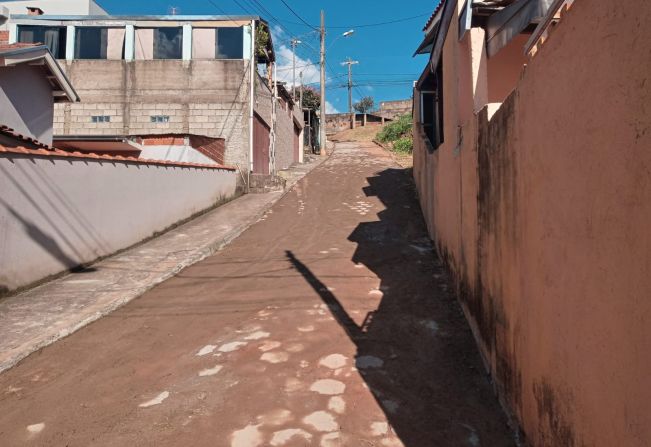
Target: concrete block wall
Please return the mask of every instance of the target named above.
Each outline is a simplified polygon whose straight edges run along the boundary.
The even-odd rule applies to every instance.
[[[237,165],[246,170],[249,163],[248,101],[249,85],[249,62],[240,60],[221,60],[189,61],[167,60],[139,61],[74,60],[60,62],[81,97],[81,103],[57,105],[55,109],[54,130],[55,135],[104,135],[127,136],[176,133],[201,135],[225,140],[224,164]],[[110,116],[110,123],[92,123],[93,115]],[[169,117],[167,122],[152,122],[151,117],[158,115]]]
[[[298,123],[302,123],[302,118],[295,105],[293,111],[288,111],[285,107],[285,101],[278,101],[276,107],[276,170],[286,169],[294,163],[298,161],[294,159],[294,144],[293,140],[294,126],[294,118]],[[272,106],[272,92],[262,80],[258,77],[256,85],[256,94],[255,111],[271,128],[272,124],[271,114]]]

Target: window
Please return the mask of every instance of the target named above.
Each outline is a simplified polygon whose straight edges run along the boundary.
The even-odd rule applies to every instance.
[[[18,41],[25,43],[38,43],[46,45],[56,59],[65,59],[66,47],[66,37],[67,33],[65,27],[37,26],[29,26],[23,25],[18,27]]]
[[[125,28],[89,27],[77,27],[75,37],[75,59],[106,59],[119,60],[124,58],[124,46]]]
[[[170,118],[169,116],[165,115],[154,115],[150,117],[151,122],[154,123],[168,123]]]
[[[240,27],[206,28],[200,27],[194,27],[192,30],[192,58],[209,60],[218,59],[243,59],[244,55],[244,29]]]
[[[243,27],[230,28],[226,27],[225,28],[216,28],[215,57],[217,59],[242,59],[244,50],[243,45]]]
[[[182,59],[182,28],[157,28],[153,30],[153,59]]]
[[[436,74],[426,83],[431,90],[421,91],[421,121],[423,129],[434,149],[438,148],[444,142],[443,95],[442,70],[441,63],[439,63]]]
[[[107,59],[108,34],[108,28],[76,28],[75,45],[75,59]]]
[[[98,116],[92,116],[91,118],[91,122],[94,123],[109,123],[110,121],[110,116],[100,115]]]

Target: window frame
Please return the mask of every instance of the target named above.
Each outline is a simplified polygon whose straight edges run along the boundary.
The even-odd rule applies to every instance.
[[[46,25],[17,25],[17,42],[34,43],[39,43],[48,47],[55,59],[63,60],[66,59],[67,39],[67,30],[66,26]],[[31,42],[27,42],[21,39],[22,33],[31,29],[32,30],[38,29],[43,31],[43,43],[34,38]],[[57,51],[54,51],[45,41],[45,30],[52,30],[56,29],[58,32],[57,47]]]

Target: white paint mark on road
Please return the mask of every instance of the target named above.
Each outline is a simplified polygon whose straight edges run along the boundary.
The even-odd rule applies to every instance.
[[[196,356],[204,356],[213,352],[216,348],[216,346],[214,345],[206,345],[197,352]]]
[[[438,324],[433,320],[422,320],[420,323],[423,327],[429,330],[434,333],[438,332],[439,328]]]
[[[225,344],[221,346],[217,349],[221,352],[231,352],[235,351],[248,344],[247,342],[243,342],[235,341],[237,342],[233,342]]]
[[[277,341],[265,341],[265,342],[257,348],[261,351],[264,352],[270,351],[276,349],[281,346],[281,343]]]
[[[341,394],[345,391],[346,385],[339,381],[331,379],[323,379],[315,382],[311,385],[310,390],[318,393],[324,395],[337,395]]]
[[[301,332],[311,332],[315,330],[315,327],[312,325],[306,325],[308,326],[303,326],[296,328]]]
[[[387,422],[373,422],[371,425],[371,434],[374,436],[383,436],[387,434],[389,429],[388,424]]]
[[[249,425],[244,428],[240,430],[234,432],[231,437],[231,447],[257,447],[262,445],[263,439],[262,434],[259,429],[259,425]]]
[[[383,366],[384,362],[383,360],[377,357],[373,356],[361,356],[356,359],[356,367],[361,369],[372,368],[379,368]]]
[[[36,423],[38,424],[33,424],[26,427],[27,431],[31,434],[33,435],[42,432],[45,427],[45,423]]]
[[[346,407],[346,403],[344,399],[340,396],[334,396],[329,399],[328,405],[328,409],[338,414],[343,414],[345,411]]]
[[[321,365],[333,370],[341,368],[346,365],[347,361],[347,357],[341,354],[332,354],[323,358],[319,361],[319,365]]]
[[[168,391],[164,391],[158,395],[154,398],[150,400],[140,404],[139,407],[143,408],[147,408],[152,406],[159,405],[169,397],[169,393]]]
[[[204,369],[197,374],[201,377],[213,376],[220,372],[223,367],[222,365],[216,365],[215,367],[208,369]]]
[[[262,339],[267,338],[271,335],[269,334],[271,333],[262,331],[257,331],[243,338],[246,340],[258,340]]]
[[[291,422],[294,418],[293,414],[289,410],[285,409],[277,409],[257,417],[259,423],[266,425],[277,426],[281,426]]]
[[[286,429],[281,431],[275,432],[271,440],[271,446],[281,446],[287,443],[291,440],[297,441],[301,439],[308,442],[312,440],[312,435],[308,432],[304,430],[300,429]]]
[[[339,426],[335,419],[333,415],[325,411],[317,411],[307,416],[302,420],[304,423],[313,427],[318,431],[323,432],[331,432],[337,430]]]
[[[341,447],[341,441],[339,441],[340,435],[338,432],[331,432],[333,433],[329,433],[322,436],[320,444],[320,447]]]
[[[388,412],[393,414],[397,413],[399,407],[398,403],[392,400],[382,400],[382,405]]]
[[[295,353],[297,353],[302,351],[306,348],[305,347],[303,344],[299,343],[293,343],[289,345],[285,348],[288,352]]]
[[[291,377],[286,380],[285,385],[285,392],[287,393],[291,393],[299,391],[303,389],[304,385],[301,381],[295,378]]]
[[[268,352],[263,354],[260,358],[260,360],[268,362],[273,364],[282,363],[288,361],[290,355],[286,352],[280,351],[278,352]]]

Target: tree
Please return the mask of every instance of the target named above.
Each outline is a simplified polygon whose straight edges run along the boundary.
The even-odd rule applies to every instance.
[[[374,99],[371,97],[364,97],[358,102],[354,104],[354,108],[357,112],[362,113],[367,113],[373,110],[374,108]]]
[[[315,110],[319,109],[320,103],[320,96],[318,92],[314,89],[309,87],[305,87],[303,93],[303,107],[311,110]]]

